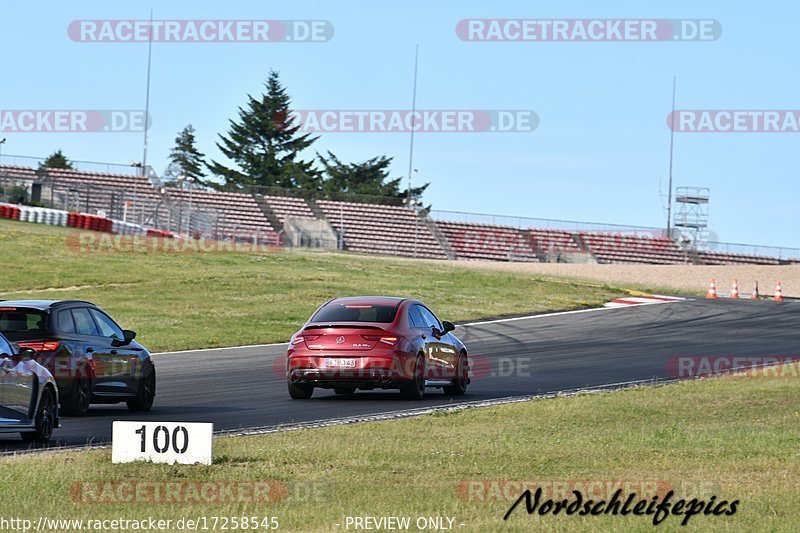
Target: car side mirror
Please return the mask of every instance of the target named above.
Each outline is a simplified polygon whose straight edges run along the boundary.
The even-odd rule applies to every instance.
[[[31,348],[24,347],[19,349],[17,356],[21,361],[29,361],[34,359],[38,355],[37,351]]]
[[[123,339],[112,339],[112,345],[117,347],[122,346],[128,345],[134,340],[136,336],[136,332],[131,330],[123,330]]]
[[[447,321],[443,321],[442,324],[445,333],[450,332],[455,330],[456,326],[451,322]]]

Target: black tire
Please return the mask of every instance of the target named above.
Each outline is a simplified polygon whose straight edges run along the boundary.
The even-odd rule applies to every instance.
[[[469,383],[468,366],[465,353],[460,353],[456,363],[455,376],[451,385],[443,387],[443,392],[447,395],[456,396],[460,396],[465,394]]]
[[[45,443],[49,441],[52,435],[55,426],[56,418],[56,406],[55,397],[53,391],[48,387],[43,392],[35,417],[35,431],[29,432],[21,433],[22,440],[31,443]]]
[[[419,400],[423,399],[425,390],[425,360],[422,355],[418,355],[414,367],[412,380],[400,387],[400,391],[402,398],[409,400]]]
[[[356,389],[356,387],[336,387],[333,389],[336,395],[351,395],[355,393]]]
[[[92,384],[91,380],[86,374],[82,367],[78,373],[71,391],[61,399],[62,414],[69,416],[75,416],[79,417],[84,416],[88,413],[91,404]]]
[[[300,384],[288,383],[289,396],[293,399],[309,399],[312,397],[314,390],[314,385],[306,384]]]
[[[146,363],[143,368],[142,372],[142,376],[139,381],[136,397],[125,402],[130,410],[136,412],[145,412],[150,410],[154,402],[156,391],[156,376],[155,369],[151,363]]]

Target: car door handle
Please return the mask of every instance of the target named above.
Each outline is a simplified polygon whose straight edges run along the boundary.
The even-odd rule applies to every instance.
[[[110,352],[111,355],[117,355],[117,350],[112,349]]]
[[[427,338],[425,335],[421,335],[421,337],[423,340]]]
[[[86,349],[86,353],[93,353],[95,352],[94,348],[90,348],[92,347]]]

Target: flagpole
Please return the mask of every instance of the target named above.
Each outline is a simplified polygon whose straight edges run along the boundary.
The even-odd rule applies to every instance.
[[[673,76],[672,107],[672,112],[670,116],[670,142],[669,165],[669,180],[668,203],[667,232],[667,237],[672,239],[672,208],[673,186],[673,159],[674,141],[675,119],[676,82],[676,76]]]
[[[147,165],[148,137],[149,117],[150,86],[152,45],[153,38],[152,33],[153,11],[151,8],[148,29],[148,57],[147,64],[146,87],[145,114],[143,142],[142,175],[148,178]],[[138,185],[134,184],[134,213],[135,215],[136,205],[138,202]],[[144,213],[144,206],[142,206],[140,212],[139,223],[143,223]]]
[[[153,37],[152,33],[153,29],[153,12],[151,8],[150,17],[150,23],[148,29],[148,58],[147,65],[146,88],[145,115],[143,151],[142,171],[144,175],[147,175],[147,161],[148,139],[149,115],[150,90],[151,74],[151,67],[152,47]]]
[[[416,45],[414,68],[414,72],[412,100],[411,130],[410,135],[409,159],[408,172],[408,197],[407,202],[409,207],[411,207],[412,193],[412,177],[413,157],[414,143],[415,121],[417,90],[418,57],[419,53],[419,45]]]

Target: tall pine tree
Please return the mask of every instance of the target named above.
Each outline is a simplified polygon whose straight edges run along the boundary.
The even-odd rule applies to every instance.
[[[191,124],[183,129],[178,135],[175,140],[175,146],[171,151],[169,157],[170,162],[165,174],[166,182],[171,183],[181,182],[181,184],[200,185],[205,185],[204,158],[204,154],[199,151],[196,146],[195,130]]]
[[[219,134],[220,140],[217,145],[224,155],[236,165],[232,168],[214,160],[207,166],[213,175],[223,178],[222,188],[230,190],[245,189],[253,186],[316,189],[320,178],[311,161],[300,159],[300,153],[311,146],[317,138],[307,134],[299,134],[299,129],[290,113],[290,97],[281,83],[277,72],[271,70],[266,85],[266,92],[258,100],[249,94],[246,108],[239,107],[238,120],[230,120],[230,126],[226,135]]]

